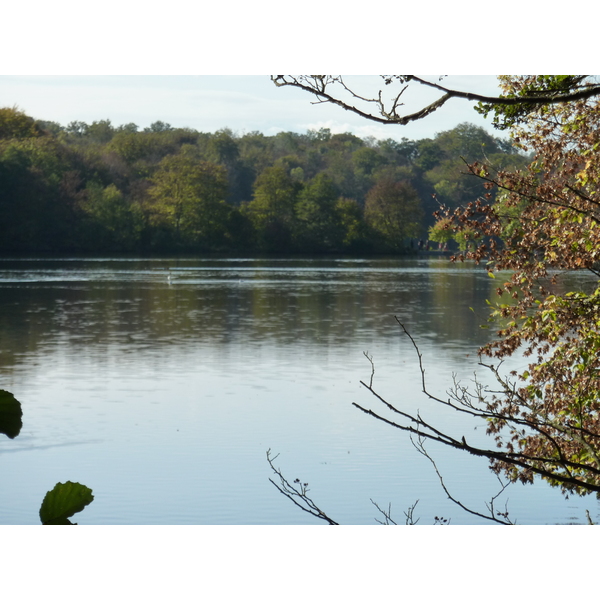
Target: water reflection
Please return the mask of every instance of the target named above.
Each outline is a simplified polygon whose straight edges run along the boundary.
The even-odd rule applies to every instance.
[[[397,261],[196,261],[141,261],[131,263],[92,261],[81,264],[77,261],[54,262],[40,269],[36,262],[23,261],[17,264],[1,264],[2,311],[0,321],[2,351],[0,364],[6,367],[23,355],[46,351],[53,346],[67,344],[78,346],[118,345],[133,350],[150,347],[159,342],[224,344],[266,341],[277,344],[294,344],[300,338],[317,345],[354,343],[361,334],[381,336],[396,335],[390,327],[390,316],[395,314],[412,326],[416,334],[454,345],[484,343],[486,336],[467,309],[479,305],[492,294],[492,282],[483,274],[474,274],[473,268],[436,261],[434,269],[423,261],[407,261],[407,266],[399,266]]]
[[[5,481],[13,483],[0,492],[1,522],[26,522],[41,494],[59,480],[86,481],[99,499],[86,509],[86,523],[313,523],[283,502],[268,481],[267,448],[281,454],[279,467],[291,476],[306,479],[342,523],[375,523],[371,497],[381,504],[393,501],[401,510],[419,498],[422,515],[450,513],[429,466],[419,460],[408,439],[365,418],[350,403],[363,397],[359,380],[368,376],[370,368],[362,354],[366,349],[376,357],[378,389],[424,411],[412,348],[403,342],[393,316],[397,314],[421,343],[432,385],[446,390],[453,371],[473,372],[467,358],[491,333],[478,326],[485,321],[485,299],[494,300],[498,280],[490,280],[483,268],[435,259],[387,260],[151,260],[0,260],[0,387],[12,390],[24,402],[29,414],[15,447],[32,451],[0,454]],[[489,488],[473,489],[474,472],[486,477],[486,463],[442,456],[439,460],[470,494],[489,499]],[[562,498],[550,501],[543,495],[547,514],[524,506],[529,522],[543,522],[562,510]],[[469,522],[469,518],[457,513],[452,522]]]

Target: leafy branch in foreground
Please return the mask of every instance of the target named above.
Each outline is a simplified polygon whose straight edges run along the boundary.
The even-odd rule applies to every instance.
[[[487,424],[499,421],[512,432],[522,437],[528,434],[543,436],[555,449],[555,454],[539,456],[535,453],[510,448],[503,449],[499,441],[500,450],[469,444],[464,436],[460,439],[445,433],[427,421],[419,414],[413,415],[398,408],[378,394],[373,387],[372,380],[368,384],[361,382],[383,405],[393,413],[393,418],[388,418],[376,411],[353,402],[355,406],[367,414],[387,424],[416,436],[420,443],[418,448],[427,456],[422,444],[423,440],[430,440],[478,456],[486,457],[491,460],[495,472],[508,471],[508,466],[530,475],[526,480],[514,473],[508,480],[532,481],[536,474],[568,488],[585,492],[600,492],[600,469],[593,463],[565,455],[561,448],[561,443],[565,434],[564,427],[549,420],[542,425],[537,419],[508,414],[503,409],[503,405],[496,402],[497,393],[507,401],[519,402],[519,392],[515,385],[501,376],[498,367],[480,362],[480,366],[489,369],[500,386],[500,391],[494,391],[476,380],[473,392],[455,379],[447,398],[436,397],[427,390],[422,355],[414,339],[403,324],[396,318],[404,334],[410,339],[417,354],[422,383],[422,392],[431,400],[449,409],[481,419]],[[590,432],[580,432],[581,436],[594,435]],[[490,517],[477,513],[484,518]],[[445,492],[450,495],[444,485]]]
[[[448,434],[416,414],[407,413],[381,397],[373,388],[373,361],[370,384],[361,383],[392,413],[391,417],[354,403],[360,410],[389,425],[416,436],[419,443],[429,440],[488,459],[493,472],[505,475],[509,482],[533,483],[536,474],[567,495],[596,493],[600,497],[600,274],[600,84],[591,76],[500,76],[502,94],[498,97],[483,97],[446,88],[441,84],[414,76],[384,76],[385,85],[401,84],[400,91],[385,98],[381,89],[375,94],[359,94],[339,76],[275,76],[274,84],[295,86],[315,95],[319,102],[330,102],[376,122],[402,124],[425,117],[453,97],[479,101],[479,112],[494,115],[494,127],[509,130],[513,147],[531,153],[528,167],[500,171],[490,162],[467,164],[468,174],[482,181],[487,192],[476,200],[453,210],[447,208],[437,214],[440,233],[471,240],[466,253],[452,259],[484,261],[492,279],[495,271],[509,271],[511,279],[497,289],[498,296],[510,295],[510,299],[493,307],[490,320],[498,323],[498,338],[480,349],[480,355],[504,359],[523,349],[523,357],[536,356],[522,373],[512,372],[513,381],[501,376],[498,366],[478,362],[480,366],[489,370],[499,387],[496,391],[477,382],[471,391],[456,380],[444,399],[428,392],[420,350],[402,323],[398,322],[417,351],[424,395],[448,409],[483,420],[497,448],[471,444]],[[437,89],[442,94],[435,102],[410,115],[401,114],[402,96],[413,82]],[[597,279],[575,291],[565,291],[558,278],[563,272],[586,271]],[[494,509],[492,501],[488,507],[492,520],[508,520],[507,513]],[[366,110],[357,107],[366,102]]]
[[[512,142],[523,150],[533,152],[528,168],[511,172],[494,170],[487,162],[468,165],[468,175],[482,180],[490,193],[464,207],[443,213],[443,220],[452,231],[476,230],[479,241],[476,248],[457,258],[484,261],[491,277],[495,271],[507,271],[511,276],[496,292],[501,299],[492,308],[490,319],[498,324],[498,338],[482,348],[480,354],[502,359],[523,350],[523,357],[531,357],[526,369],[515,375],[517,384],[510,385],[500,380],[502,391],[482,402],[489,412],[487,430],[502,451],[488,455],[496,472],[504,471],[510,479],[531,482],[536,473],[568,495],[600,492],[600,265],[600,200],[597,193],[600,180],[600,101],[596,96],[563,103],[540,105],[522,114],[510,113]],[[545,76],[501,77],[504,92],[515,97],[546,84]],[[561,280],[563,274],[579,271],[590,275],[576,290],[568,291]]]
[[[303,511],[325,521],[331,525],[340,525],[336,521],[326,514],[308,495],[308,483],[303,483],[297,477],[291,485],[279,468],[272,463],[279,455],[272,457],[270,448],[267,452],[267,460],[272,470],[278,476],[278,483],[270,479],[271,483],[284,495]],[[509,517],[507,503],[505,504],[503,512],[496,510],[494,503],[510,484],[509,482],[502,482],[498,476],[501,486],[499,492],[491,498],[490,502],[486,504],[489,514],[479,512],[471,509],[454,497],[445,485],[443,478],[434,460],[426,451],[420,435],[418,441],[411,440],[418,451],[426,457],[432,464],[442,487],[449,499],[470,514],[502,524],[509,525],[514,524]],[[371,498],[371,502],[383,517],[384,521],[375,518],[376,522],[385,525],[395,525],[399,524],[391,517],[391,502],[386,510]],[[406,525],[415,525],[420,521],[420,517],[415,519],[414,511],[419,501],[419,499],[404,512]],[[444,517],[434,516],[434,525],[450,525],[450,520]],[[374,365],[371,355],[365,354],[372,366],[370,386],[372,386],[374,374]],[[372,393],[380,398],[370,387]]]
[[[70,525],[74,524],[68,519],[76,513],[81,511],[93,501],[94,497],[91,489],[84,485],[76,482],[68,481],[64,483],[57,483],[55,487],[46,494],[42,503],[39,513],[42,524],[47,525]]]
[[[486,456],[488,451],[467,445],[465,438],[459,441],[435,429],[419,415],[415,417],[400,411],[381,397],[373,388],[375,369],[373,358],[369,353],[363,352],[372,367],[368,384],[361,382],[371,393],[393,412],[408,419],[409,425],[404,425],[388,419],[371,410],[354,403],[357,408],[383,422],[416,435],[417,441],[411,436],[411,440],[416,449],[431,462],[443,489],[449,499],[465,511],[475,516],[504,525],[511,525],[515,523],[510,519],[506,501],[503,511],[497,510],[495,502],[512,482],[504,482],[496,475],[500,484],[500,490],[486,503],[487,513],[473,510],[457,499],[450,493],[434,460],[424,447],[424,439],[431,439],[469,452],[473,454]],[[269,479],[276,488],[302,510],[333,525],[339,524],[316,505],[308,495],[308,484],[295,479],[292,485],[272,462],[280,455],[272,457],[270,448],[267,452],[267,460],[272,470],[278,477],[278,482]],[[416,342],[400,321],[396,319],[406,335],[410,338],[417,353],[422,380],[423,391],[429,398],[463,412],[487,418],[487,414],[475,412],[473,396],[455,380],[455,386],[449,399],[445,401],[434,396],[427,391],[422,356]],[[386,525],[398,525],[391,515],[391,503],[387,509],[381,507],[372,499],[370,500],[385,520],[375,519],[378,523]],[[418,500],[404,512],[406,525],[416,525],[420,519],[413,516]],[[436,516],[433,524],[446,525],[450,523],[449,519]],[[479,398],[484,390],[483,386],[477,384]]]
[[[45,525],[73,525],[69,519],[76,513],[81,511],[94,500],[92,490],[83,484],[68,481],[64,483],[57,483],[54,488],[46,493],[39,511],[40,521]],[[23,413],[20,401],[15,398],[13,394],[5,390],[0,390],[0,432],[12,439],[18,436],[22,427],[22,419]]]

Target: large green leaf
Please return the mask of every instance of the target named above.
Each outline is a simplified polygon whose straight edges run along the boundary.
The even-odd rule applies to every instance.
[[[68,481],[65,483],[57,483],[53,490],[47,493],[42,503],[40,510],[40,518],[43,525],[70,525],[69,517],[82,510],[93,501],[92,490],[84,485]]]
[[[0,432],[12,439],[18,435],[22,427],[22,414],[21,404],[11,393],[4,390],[0,390]]]

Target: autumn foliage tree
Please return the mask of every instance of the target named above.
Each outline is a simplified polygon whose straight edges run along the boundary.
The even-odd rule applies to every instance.
[[[358,408],[374,418],[413,435],[418,449],[427,456],[423,443],[428,440],[489,459],[493,471],[510,481],[533,482],[536,474],[567,494],[600,493],[600,228],[600,87],[594,78],[583,76],[500,76],[502,94],[495,98],[447,89],[442,84],[411,76],[385,76],[385,84],[400,83],[405,87],[386,105],[381,94],[367,101],[378,110],[369,113],[358,106],[366,97],[355,93],[340,76],[272,77],[277,85],[293,85],[313,94],[322,102],[331,102],[377,122],[404,124],[427,116],[453,97],[479,101],[478,112],[493,116],[495,128],[509,131],[512,143],[531,157],[526,167],[502,168],[488,160],[462,164],[463,175],[484,183],[486,191],[468,205],[440,210],[433,232],[439,239],[470,239],[474,245],[453,260],[469,259],[485,264],[491,278],[499,271],[507,272],[508,280],[496,289],[500,300],[491,309],[490,321],[496,323],[498,338],[480,349],[480,366],[489,368],[495,382],[493,389],[476,381],[471,389],[455,381],[446,398],[429,393],[418,343],[401,322],[397,322],[416,348],[425,396],[449,409],[483,420],[496,445],[473,444],[391,403],[377,393],[371,380],[366,386],[386,412],[355,403]],[[413,82],[440,90],[439,100],[409,115],[402,115],[400,97]],[[485,357],[503,359],[521,354],[529,365],[506,376]],[[575,271],[591,275],[577,291],[560,284],[564,274]],[[485,517],[497,522],[511,523],[506,513],[491,510]],[[345,100],[333,90],[342,88]]]
[[[498,301],[491,316],[499,324],[498,339],[482,349],[483,354],[503,359],[520,351],[531,361],[527,369],[518,374],[518,384],[486,400],[486,407],[494,416],[489,419],[488,431],[507,454],[518,452],[527,458],[525,465],[515,465],[496,458],[492,462],[494,470],[505,472],[510,478],[531,482],[537,466],[546,480],[568,492],[583,493],[600,490],[600,289],[597,280],[590,281],[587,289],[562,293],[560,285],[561,273],[583,269],[597,278],[600,274],[600,99],[594,97],[563,103],[543,104],[525,112],[510,111],[503,116],[510,120],[511,138],[521,149],[533,153],[533,159],[526,170],[494,172],[488,164],[476,163],[468,166],[470,175],[486,182],[487,188],[502,190],[501,201],[489,203],[485,198],[445,215],[446,224],[450,216],[455,232],[474,228],[485,241],[465,256],[486,263],[489,271],[510,271],[510,280],[497,289],[499,297],[510,297],[509,301]],[[530,77],[502,77],[504,94],[511,97],[561,83],[560,78]],[[496,110],[497,123],[501,123],[502,113]]]

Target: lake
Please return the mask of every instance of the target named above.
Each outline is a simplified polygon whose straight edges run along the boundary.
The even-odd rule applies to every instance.
[[[484,523],[447,500],[430,463],[414,449],[408,436],[360,412],[351,402],[375,409],[378,401],[359,383],[370,379],[371,367],[363,352],[369,352],[375,364],[374,386],[388,401],[420,413],[467,440],[486,440],[482,424],[436,407],[422,395],[420,375],[414,349],[393,318],[404,322],[420,346],[431,391],[441,394],[451,386],[453,372],[465,383],[477,369],[477,350],[494,332],[480,327],[487,317],[485,299],[493,300],[499,280],[491,280],[481,266],[451,263],[443,256],[400,259],[0,259],[0,388],[11,391],[23,406],[23,428],[15,440],[0,435],[0,524],[36,524],[43,495],[59,481],[78,481],[93,489],[95,500],[73,519],[80,524],[316,524],[321,522],[299,510],[272,485],[266,451],[278,456],[275,463],[291,481],[297,478],[309,484],[311,498],[329,515],[342,524],[374,524],[382,517],[370,500],[391,509],[392,517],[403,524],[405,511],[418,500],[414,515],[425,525],[442,515],[454,524]],[[512,485],[504,494],[512,518],[523,524],[586,523],[585,509],[599,522],[599,503],[594,497],[566,499],[541,481],[533,486]],[[463,503],[481,512],[499,486],[484,460],[428,444],[449,488]]]

